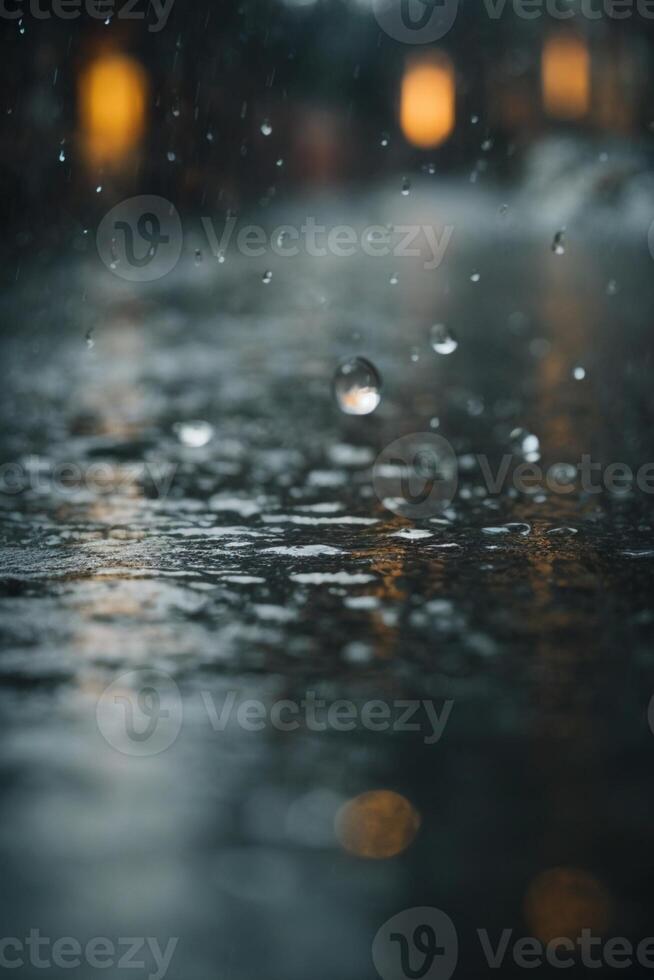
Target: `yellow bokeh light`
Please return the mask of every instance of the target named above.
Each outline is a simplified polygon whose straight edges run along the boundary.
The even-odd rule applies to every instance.
[[[359,857],[374,859],[384,859],[393,857],[405,850],[412,843],[420,826],[420,816],[407,799],[395,792],[386,790],[377,790],[364,793],[347,802],[339,811],[336,818],[336,836],[345,850]]]
[[[545,944],[556,938],[566,938],[576,941],[584,928],[601,935],[609,927],[611,916],[611,902],[608,892],[598,880],[583,870],[562,867],[550,869],[538,875],[529,885],[524,903],[525,917],[529,930]]]
[[[405,138],[413,145],[423,148],[435,147],[444,141],[451,133],[455,124],[456,110],[454,69],[451,61],[445,54],[428,60],[411,60],[406,69],[402,82],[400,108],[400,123]]]
[[[589,109],[591,88],[590,57],[586,42],[582,37],[572,34],[556,34],[547,39],[543,48],[541,69],[544,108],[550,116],[565,120],[577,119],[586,115]]]
[[[105,54],[95,59],[82,74],[79,81],[79,108],[81,133],[85,155],[91,165],[117,167],[126,161],[141,139],[144,130],[147,81],[145,73],[140,64],[133,59],[119,54]]]

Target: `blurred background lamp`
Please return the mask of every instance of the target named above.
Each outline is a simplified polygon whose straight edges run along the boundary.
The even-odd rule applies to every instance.
[[[542,87],[544,108],[551,117],[564,120],[578,119],[587,114],[590,104],[590,57],[587,44],[584,38],[574,34],[557,34],[545,39],[542,56]]]
[[[140,64],[130,57],[119,54],[105,54],[92,61],[79,78],[79,112],[80,128],[85,156],[91,166],[104,165],[117,168],[124,164],[138,144],[143,134],[145,122],[145,101],[147,86],[146,74]]]
[[[437,58],[419,59],[412,58],[407,64],[401,87],[400,122],[403,133],[408,142],[420,148],[434,147],[442,143],[452,132],[455,122],[455,87],[454,68],[450,59],[441,53]]]

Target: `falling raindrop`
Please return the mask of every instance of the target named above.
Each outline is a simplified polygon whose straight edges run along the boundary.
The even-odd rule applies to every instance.
[[[98,194],[102,192],[102,185],[97,185],[96,188],[96,193],[98,193]]]
[[[58,158],[61,163],[65,162],[66,157],[64,149],[62,148],[59,153],[59,157]]]
[[[489,138],[482,142],[481,146],[482,152],[488,152],[492,149],[493,145],[493,141]]]
[[[90,350],[93,349],[95,342],[93,338],[93,328],[89,328],[86,332],[85,337],[86,348]]]
[[[556,232],[552,244],[552,251],[557,255],[564,255],[566,251],[564,241],[565,231],[564,229]]]
[[[389,280],[389,281],[391,285],[395,285],[399,282],[398,277],[396,273],[392,274]]]
[[[412,347],[410,351],[410,358],[413,363],[417,363],[420,359],[420,350],[416,347]]]
[[[283,158],[279,158],[276,162],[276,166],[280,168],[283,167],[284,162]]]
[[[472,125],[477,125],[479,121],[479,116],[475,114],[473,114],[470,120]]]
[[[260,129],[261,133],[265,136],[271,135],[272,131],[272,126],[267,118],[262,123]]]
[[[616,280],[613,279],[608,282],[606,289],[607,295],[612,296],[616,295],[619,289],[618,284]]]
[[[209,143],[213,142],[214,137],[212,132],[208,131],[206,135],[206,138]]]
[[[576,366],[573,370],[573,378],[578,381],[585,380],[587,372],[582,366]]]
[[[381,138],[380,143],[382,147],[387,147],[389,144],[389,135],[387,132],[383,132]]]
[[[267,285],[271,282],[272,278],[272,273],[270,270],[266,270],[263,275],[262,278],[262,282]]]
[[[470,276],[470,281],[474,283],[478,283],[481,279],[481,277],[480,273],[476,272]]]
[[[176,160],[176,156],[175,152],[171,151],[167,151],[167,158],[169,162],[173,162]]]
[[[178,439],[183,445],[194,448],[201,448],[208,444],[212,438],[215,430],[211,424],[203,420],[189,420],[191,421],[175,423],[173,430]]]
[[[339,365],[333,380],[333,392],[338,405],[342,412],[349,415],[362,416],[372,414],[381,402],[381,379],[375,367],[366,359],[359,357],[354,357]]]
[[[432,326],[430,334],[430,339],[431,345],[435,352],[441,355],[449,355],[456,351],[458,347],[458,341],[448,329],[446,325],[439,323]]]
[[[403,196],[408,196],[410,192],[411,188],[411,182],[407,177],[403,177],[402,183],[401,192]]]
[[[202,263],[203,259],[202,251],[198,248],[196,248],[194,253],[195,261],[195,265],[198,266]]]

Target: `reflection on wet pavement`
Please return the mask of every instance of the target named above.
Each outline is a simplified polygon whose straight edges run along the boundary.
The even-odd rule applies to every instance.
[[[49,935],[179,935],[174,976],[303,977],[310,961],[316,978],[374,976],[369,947],[381,923],[403,908],[429,904],[449,911],[461,930],[513,928],[545,937],[614,920],[623,934],[646,935],[646,879],[652,870],[649,766],[654,740],[646,722],[653,675],[651,604],[654,552],[648,495],[630,487],[619,493],[516,491],[510,480],[495,494],[484,484],[480,453],[494,475],[518,439],[543,467],[577,465],[585,453],[598,463],[639,467],[653,459],[650,413],[649,256],[641,248],[609,254],[590,236],[567,245],[565,256],[554,255],[547,240],[517,241],[499,231],[498,247],[458,248],[436,274],[407,263],[392,286],[386,260],[300,260],[263,283],[256,261],[189,262],[159,284],[129,286],[90,262],[24,277],[4,312],[2,411],[11,424],[3,439],[5,492],[2,496],[1,705],[6,734],[2,755],[5,886],[13,898],[4,933],[23,936],[35,923]],[[218,725],[207,704],[219,711],[231,692],[269,705],[306,700],[395,703],[415,699],[454,704],[441,738],[428,745],[424,732],[360,724],[342,733],[300,717],[299,727]],[[459,459],[459,492],[444,512],[414,523],[385,510],[373,490],[372,463],[387,444],[408,433],[433,431],[450,441]],[[155,756],[121,755],[98,732],[95,706],[107,685],[136,668],[172,675],[183,704],[184,722],[174,744]],[[356,355],[368,357],[383,377],[382,404],[370,417],[348,417],[332,401],[332,379],[339,363]],[[431,349],[434,323],[453,328],[460,346],[446,357]],[[463,950],[461,972],[478,975],[473,953]]]

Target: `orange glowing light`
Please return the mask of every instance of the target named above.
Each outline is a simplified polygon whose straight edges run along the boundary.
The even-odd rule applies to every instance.
[[[455,79],[453,63],[446,55],[440,55],[436,60],[411,60],[402,79],[400,109],[400,124],[405,137],[413,145],[423,148],[435,147],[444,141],[451,133],[455,124]]]
[[[84,71],[79,80],[79,107],[81,132],[86,158],[91,165],[103,165],[116,167],[125,162],[137,145],[143,133],[145,121],[145,106],[147,86],[146,74],[140,64],[127,56],[116,54],[108,54],[99,57]]]
[[[553,117],[565,120],[577,119],[586,115],[589,109],[591,88],[590,56],[586,42],[582,37],[571,34],[557,34],[548,38],[544,45],[541,65],[543,100],[547,113]]]
[[[545,944],[560,936],[575,941],[584,928],[602,936],[609,926],[611,918],[611,899],[605,887],[589,873],[579,869],[559,867],[550,869],[540,874],[530,883],[525,899],[524,908],[526,921],[532,933]]]
[[[336,834],[344,849],[359,857],[373,859],[384,859],[393,857],[405,850],[413,841],[420,826],[420,816],[408,800],[399,794],[385,789],[364,793],[347,802],[339,811],[336,818]]]

